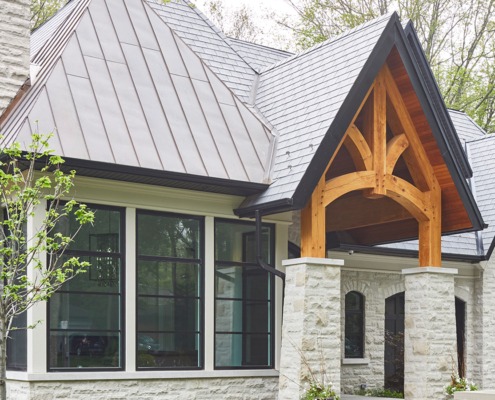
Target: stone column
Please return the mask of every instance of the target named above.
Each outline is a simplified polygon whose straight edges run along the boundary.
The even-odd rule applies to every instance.
[[[280,365],[279,400],[299,400],[309,379],[310,373],[307,365],[321,382],[323,370],[326,384],[332,383],[336,391],[340,393],[341,345],[341,267],[344,260],[338,260],[314,258],[301,258],[282,262],[286,269],[286,281],[283,316],[281,357]]]
[[[405,277],[405,341],[404,345],[405,381],[404,391],[406,400],[419,400],[444,399],[443,389],[445,385],[449,383],[452,371],[452,358],[457,364],[456,329],[455,308],[454,275],[458,273],[456,269],[433,267],[421,267],[402,270]]]

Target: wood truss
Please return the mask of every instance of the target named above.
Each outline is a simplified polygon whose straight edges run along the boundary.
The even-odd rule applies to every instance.
[[[348,193],[358,191],[369,201],[386,197],[397,203],[401,207],[390,207],[390,211],[396,216],[400,214],[414,217],[419,225],[419,266],[441,266],[441,189],[417,132],[414,124],[388,66],[384,65],[348,128],[344,137],[321,178],[301,216],[301,254],[305,257],[326,257],[326,207]],[[356,171],[327,179],[327,174],[342,144],[350,155]],[[348,224],[341,218],[337,223],[341,230],[349,229],[358,222],[363,226],[382,223],[388,220],[387,210],[380,210],[377,216],[356,211],[357,222],[354,218],[349,218]],[[394,169],[402,156],[411,178],[409,181],[394,174]],[[346,208],[346,215],[350,217],[352,212],[352,201]],[[355,123],[358,116],[363,120],[361,131]],[[393,136],[387,141],[387,125],[389,133]]]

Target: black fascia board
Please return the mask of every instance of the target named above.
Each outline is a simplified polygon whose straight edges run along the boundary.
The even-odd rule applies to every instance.
[[[267,189],[269,185],[265,184],[209,177],[182,173],[154,170],[152,169],[85,160],[64,157],[65,163],[61,166],[64,171],[74,169],[77,176],[83,176],[137,183],[151,184],[161,186],[204,191],[216,193],[237,195],[240,196],[247,196],[260,193]]]
[[[465,178],[472,178],[473,172],[466,154],[463,149],[454,125],[451,119],[446,105],[433,73],[428,63],[413,24],[410,20],[404,29],[405,34],[412,49],[414,59],[418,64],[419,69],[427,86],[430,98],[434,104],[437,115],[444,128],[449,134],[447,138],[452,147],[453,153],[458,161]]]
[[[329,161],[329,154],[334,154],[338,147],[358,109],[382,66],[385,62],[395,42],[396,31],[395,26],[400,23],[398,15],[394,12],[382,33],[364,66],[346,97],[320,144],[310,164],[304,174],[293,196],[293,201],[295,209],[301,209],[305,206],[327,166]]]
[[[453,151],[447,138],[449,134],[445,132],[435,112],[435,108],[423,77],[418,70],[418,66],[414,61],[414,56],[411,52],[411,48],[403,30],[399,29],[396,43],[396,47],[400,55],[405,67],[410,80],[432,132],[438,146],[459,194],[468,214],[470,220],[473,226],[470,230],[475,231],[483,229],[485,224],[478,208],[476,202],[462,171],[462,169],[456,159],[453,155]],[[455,135],[454,131],[449,132],[451,137]]]
[[[418,258],[419,254],[417,250],[406,249],[388,248],[372,246],[343,244],[336,248],[328,249],[329,251],[346,252],[352,251],[358,253],[374,255],[395,256],[409,258]],[[485,256],[464,254],[442,253],[442,260],[463,262],[476,263],[486,260]]]
[[[292,198],[284,198],[281,199],[256,205],[234,209],[234,214],[241,218],[254,218],[256,212],[258,211],[261,216],[284,212],[298,210],[294,206]]]

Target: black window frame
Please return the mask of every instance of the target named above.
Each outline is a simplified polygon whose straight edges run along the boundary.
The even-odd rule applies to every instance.
[[[270,315],[270,331],[265,333],[271,336],[269,343],[270,348],[269,361],[268,365],[225,366],[217,366],[216,347],[216,334],[241,334],[243,338],[242,350],[243,352],[242,357],[244,360],[245,350],[244,332],[239,332],[217,331],[217,325],[216,300],[225,300],[238,301],[239,299],[235,298],[217,297],[216,284],[214,282],[214,329],[213,333],[214,349],[214,360],[213,364],[215,370],[259,370],[274,369],[275,363],[275,339],[276,335],[275,300],[276,296],[274,275],[266,271],[255,262],[245,262],[221,260],[217,260],[216,256],[217,234],[217,223],[225,223],[243,225],[252,225],[255,230],[255,222],[222,218],[214,218],[214,273],[216,282],[216,269],[217,265],[224,266],[235,266],[259,268],[260,272],[264,272],[269,275],[270,299],[269,301],[270,305],[269,309]],[[270,228],[270,242],[268,248],[270,259],[270,266],[275,267],[276,251],[275,228],[275,224],[269,223],[263,223],[262,228]],[[253,300],[246,300],[243,295],[242,301],[244,310],[245,303]],[[243,256],[245,256],[246,249],[243,247]],[[245,315],[243,315],[243,326],[245,319]],[[245,289],[243,285],[243,294]]]
[[[70,368],[50,367],[50,331],[64,331],[64,329],[50,329],[50,323],[51,319],[50,310],[51,297],[47,302],[46,333],[47,331],[46,346],[46,367],[48,372],[97,372],[101,371],[112,372],[125,371],[126,361],[126,326],[125,322],[126,290],[126,213],[126,209],[122,207],[90,203],[84,203],[88,208],[95,212],[96,219],[98,210],[118,211],[120,214],[120,230],[119,253],[104,253],[110,257],[120,258],[120,290],[119,294],[120,300],[120,311],[119,315],[120,329],[120,341],[119,345],[120,359],[120,367],[86,367],[82,368],[76,367]],[[97,251],[71,250],[67,249],[63,255],[82,257],[101,257],[102,253]],[[88,294],[102,295],[102,293],[96,292],[66,291],[58,289],[55,293],[65,293]],[[102,332],[102,330],[93,330],[77,329],[78,331],[91,332]]]
[[[180,371],[203,370],[205,363],[205,265],[205,217],[198,215],[160,211],[144,209],[136,209],[136,220],[135,231],[136,239],[135,243],[136,255],[135,253],[136,262],[135,269],[136,273],[135,286],[136,284],[135,311],[135,333],[136,337],[135,348],[135,365],[136,371]],[[140,256],[138,251],[139,231],[139,214],[162,216],[176,218],[196,219],[199,223],[200,245],[199,259],[188,259],[166,256],[152,256],[146,255],[141,257],[148,261],[175,262],[187,262],[199,264],[200,272],[200,292],[199,296],[200,306],[199,308],[201,313],[199,325],[200,344],[201,348],[198,352],[198,366],[194,367],[190,366],[166,367],[142,367],[138,366],[139,355],[138,340],[139,335],[138,318],[139,285],[138,272]],[[145,297],[164,297],[162,296],[147,296]]]
[[[363,359],[365,352],[365,298],[364,294],[358,291],[353,290],[346,293],[344,301],[344,312],[345,316],[344,329],[344,359]],[[356,316],[356,315],[360,317],[361,321],[360,320],[361,329],[359,341],[360,343],[360,352],[358,355],[348,354],[346,342],[349,335],[347,331],[349,327],[348,322],[350,320],[349,316]],[[347,307],[347,296],[353,294],[357,294],[359,298],[359,310],[349,310]]]

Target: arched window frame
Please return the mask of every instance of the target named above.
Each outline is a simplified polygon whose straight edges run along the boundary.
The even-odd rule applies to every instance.
[[[344,357],[347,358],[364,358],[365,321],[365,297],[362,293],[355,291],[350,291],[345,296],[345,314]],[[351,308],[351,296],[357,296],[357,304]]]

